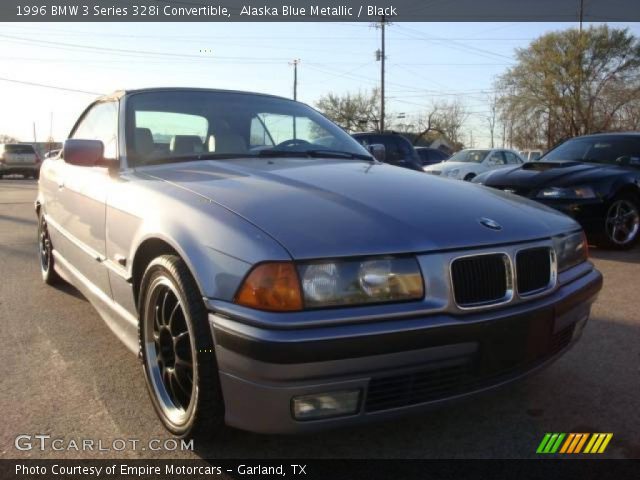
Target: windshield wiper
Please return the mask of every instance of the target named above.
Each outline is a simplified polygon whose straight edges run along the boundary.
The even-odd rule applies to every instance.
[[[276,157],[280,156],[287,157],[300,157],[323,158],[338,158],[357,159],[371,161],[375,160],[372,156],[336,150],[325,149],[316,149],[299,151],[291,150],[278,150],[270,149],[268,150],[262,150],[257,153],[258,156],[263,157]]]

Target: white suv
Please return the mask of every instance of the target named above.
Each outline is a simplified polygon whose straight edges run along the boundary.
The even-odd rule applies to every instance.
[[[38,178],[41,162],[40,158],[32,145],[28,144],[0,144],[0,179],[5,175],[20,174],[27,178]]]

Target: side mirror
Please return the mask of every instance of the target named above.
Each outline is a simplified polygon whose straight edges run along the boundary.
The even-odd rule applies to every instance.
[[[64,142],[62,155],[65,162],[73,165],[90,167],[98,165],[105,165],[104,158],[104,145],[102,141],[96,140],[69,139]]]
[[[370,144],[367,148],[372,155],[375,159],[383,163],[386,159],[386,149],[384,145],[385,144]]]

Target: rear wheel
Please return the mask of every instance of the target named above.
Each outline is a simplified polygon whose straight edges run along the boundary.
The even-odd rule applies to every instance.
[[[640,201],[637,196],[630,194],[622,194],[614,199],[608,209],[605,218],[604,232],[605,236],[605,242],[609,247],[617,249],[626,249],[630,248],[637,242],[640,231]]]
[[[141,282],[139,335],[143,366],[147,385],[153,405],[164,426],[175,435],[182,437],[212,436],[224,426],[224,405],[219,380],[217,365],[206,311],[199,290],[184,261],[174,255],[163,255],[153,260],[147,268]]]
[[[38,245],[40,265],[40,269],[43,280],[46,284],[53,285],[60,283],[61,279],[55,270],[54,265],[53,248],[48,229],[48,226],[43,214],[39,213],[38,234]]]

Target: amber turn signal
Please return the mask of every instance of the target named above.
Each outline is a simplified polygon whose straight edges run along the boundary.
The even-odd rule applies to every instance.
[[[302,309],[302,298],[297,270],[292,263],[284,262],[270,262],[257,265],[245,279],[235,298],[235,303],[248,307],[262,310],[277,311],[296,311]]]

